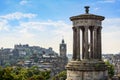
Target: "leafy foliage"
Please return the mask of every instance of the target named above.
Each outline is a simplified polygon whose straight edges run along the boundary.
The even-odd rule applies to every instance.
[[[28,69],[20,67],[13,67],[15,68],[11,67],[8,67],[4,68],[0,67],[0,80],[48,80],[50,77],[50,71],[41,71],[37,68],[39,67],[34,67],[36,66],[29,68]]]
[[[106,61],[105,64],[107,65],[108,69],[108,74],[110,78],[114,76],[114,66],[112,64],[111,65],[109,61]]]
[[[67,74],[67,72],[65,71],[63,71],[61,72],[52,78],[52,80],[66,80]]]
[[[27,80],[47,80],[41,75],[34,75]]]

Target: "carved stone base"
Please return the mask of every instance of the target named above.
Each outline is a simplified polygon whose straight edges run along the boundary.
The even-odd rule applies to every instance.
[[[67,71],[67,79],[65,80],[108,80],[107,77],[108,76],[107,72],[107,68],[104,62],[103,61],[91,60],[92,61],[88,60],[83,60],[81,61],[72,61],[68,63],[66,67]]]

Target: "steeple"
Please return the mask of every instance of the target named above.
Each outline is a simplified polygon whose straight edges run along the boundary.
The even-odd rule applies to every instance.
[[[62,44],[64,44],[64,39],[62,39]]]
[[[61,63],[63,63],[59,65],[63,67],[63,68],[60,69],[65,70],[65,67],[68,62],[67,53],[67,46],[64,40],[64,38],[62,38],[59,48],[60,54]]]
[[[62,39],[62,41],[60,45],[60,49],[59,47],[60,51],[60,56],[65,57],[66,57],[66,45],[64,39]]]

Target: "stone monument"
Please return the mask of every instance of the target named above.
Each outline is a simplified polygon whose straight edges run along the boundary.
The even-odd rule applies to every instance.
[[[102,21],[103,21],[105,17],[97,15],[91,14],[89,12],[89,6],[85,6],[85,14],[77,15],[79,16],[74,16],[70,17],[70,19],[73,23],[73,55],[72,60],[68,63],[66,67],[67,71],[67,79],[65,80],[108,80],[107,66],[105,64],[102,60],[101,41],[101,33],[102,25],[101,27]]]

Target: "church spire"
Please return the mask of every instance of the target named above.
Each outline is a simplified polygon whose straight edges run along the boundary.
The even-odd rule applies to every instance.
[[[62,43],[64,44],[64,39],[62,39]]]

